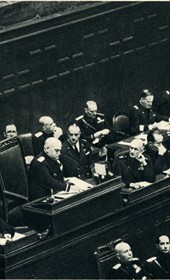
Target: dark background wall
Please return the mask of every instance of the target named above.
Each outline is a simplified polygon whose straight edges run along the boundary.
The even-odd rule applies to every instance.
[[[13,122],[17,125],[19,132],[36,131],[39,116],[46,114],[52,116],[58,124],[64,128],[71,119],[83,113],[84,102],[90,99],[96,100],[99,106],[99,110],[106,113],[110,120],[114,112],[121,110],[128,110],[128,105],[137,101],[140,88],[151,88],[156,95],[163,89],[169,87],[170,62],[169,57],[169,23],[170,4],[166,2],[131,2],[127,3],[121,2],[98,2],[89,7],[78,7],[71,11],[67,11],[60,15],[55,14],[38,19],[4,28],[0,32],[0,132],[4,127],[5,123]]]

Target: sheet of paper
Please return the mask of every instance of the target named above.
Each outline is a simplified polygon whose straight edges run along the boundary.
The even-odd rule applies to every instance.
[[[121,141],[119,142],[118,143],[118,144],[123,145],[131,146],[130,145],[130,143],[129,142]]]
[[[162,172],[165,174],[169,175],[170,177],[170,168],[164,171]]]
[[[170,130],[170,123],[165,121],[160,121],[157,125],[157,127],[161,130],[168,130],[166,131]]]
[[[95,169],[95,173],[96,173],[100,175],[105,176],[107,175],[106,171],[106,167],[105,164],[95,163],[94,167]]]
[[[25,237],[27,235],[23,234],[20,233],[16,232],[15,232],[14,237],[13,235],[12,241],[15,241]]]
[[[77,185],[78,189],[83,190],[88,189],[93,187],[93,185],[91,185],[91,184],[80,179],[75,177],[70,177],[66,179],[68,180],[68,181],[74,184],[72,187],[71,185],[70,191],[71,191],[75,188],[73,188],[75,184],[76,187]]]
[[[5,245],[7,240],[4,238],[0,238],[0,245]]]

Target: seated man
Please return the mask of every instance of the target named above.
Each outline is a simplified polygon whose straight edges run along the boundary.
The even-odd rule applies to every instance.
[[[92,161],[91,150],[91,146],[86,140],[82,139],[80,139],[81,132],[79,126],[74,123],[69,125],[67,132],[68,139],[63,143],[61,155],[61,161],[63,164],[64,177],[78,177],[82,179],[85,179],[91,177],[91,169]]]
[[[130,143],[129,152],[129,153],[119,157],[115,164],[116,166],[118,163],[118,174],[122,176],[122,180],[126,185],[127,186],[136,188],[140,187],[140,182],[145,181],[150,182],[154,182],[155,180],[155,174],[153,164],[150,158],[150,157],[147,156],[143,154],[144,148],[144,144],[142,140],[140,139],[135,139]]]
[[[64,182],[63,179],[63,166],[60,161],[59,159],[61,151],[62,146],[61,141],[53,137],[49,137],[51,138],[46,139],[44,146],[44,150],[41,154],[36,157],[35,157],[30,166],[29,173],[29,197],[30,201],[46,196],[50,196],[52,192],[55,192],[63,190],[67,190],[69,186],[69,183]]]
[[[138,104],[133,106],[130,110],[129,115],[129,122],[131,134],[132,135],[138,134],[145,131],[150,130],[155,126],[156,126],[155,122],[160,122],[161,120],[168,121],[169,121],[169,117],[157,114],[153,111],[152,106],[152,105],[154,98],[153,94],[147,89],[146,89],[142,91]]]
[[[46,139],[50,137],[53,137],[53,130],[56,125],[51,117],[47,116],[43,116],[39,119],[39,123],[41,130],[42,131],[35,133],[37,134],[33,135],[32,142],[34,154],[36,156],[43,151],[44,144]]]
[[[144,265],[145,268],[147,272],[148,272],[151,279],[170,279],[170,241],[168,236],[164,235],[161,235],[156,241],[157,255],[148,259]]]
[[[103,114],[97,112],[97,106],[96,102],[92,101],[89,101],[86,103],[85,114],[76,118],[76,121],[81,130],[81,137],[91,143],[100,148],[104,146],[106,144],[112,143],[115,141],[114,136],[110,129],[105,117]]]
[[[121,242],[117,244],[114,249],[116,253],[118,260],[119,258],[119,263],[118,263],[114,266],[112,268],[109,274],[109,279],[143,279],[143,280],[147,279],[147,275],[143,268],[142,267],[140,260],[137,258],[133,258],[133,254],[131,248],[128,243],[122,242]]]
[[[168,169],[170,165],[170,162],[168,150],[166,149],[162,142],[163,142],[163,136],[160,130],[156,128],[155,128],[149,132],[147,136],[147,142],[148,142],[146,146],[146,154],[149,155],[152,160],[154,167],[155,173],[158,174],[162,172],[164,170]]]
[[[6,125],[4,133],[4,137],[8,139],[10,138],[18,135],[17,129],[15,125],[13,124],[8,124],[10,125]]]
[[[170,91],[166,90],[165,90],[162,92],[156,97],[155,97],[154,101],[154,105],[153,103],[156,112],[159,114],[168,116],[169,118],[170,116]]]

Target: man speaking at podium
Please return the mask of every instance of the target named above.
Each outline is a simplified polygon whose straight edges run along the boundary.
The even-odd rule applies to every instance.
[[[44,146],[44,151],[41,153],[36,157],[35,157],[30,166],[29,173],[29,200],[31,201],[46,196],[50,196],[51,192],[66,191],[69,189],[69,182],[64,182],[63,177],[63,166],[60,161],[59,159],[61,151],[62,146],[61,141],[53,137],[49,137],[51,138],[46,139]]]

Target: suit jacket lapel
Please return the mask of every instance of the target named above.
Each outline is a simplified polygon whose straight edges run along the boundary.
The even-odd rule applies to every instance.
[[[76,151],[75,151],[69,142],[67,144],[67,154],[71,157],[77,161],[79,161],[79,158]]]

